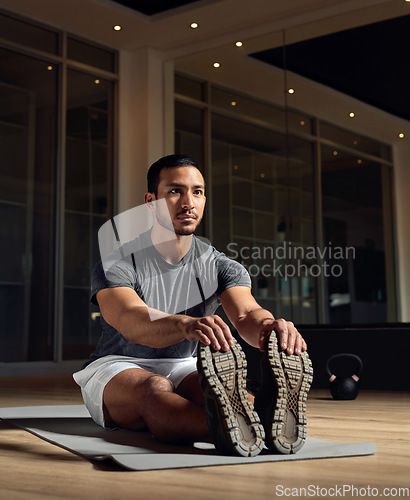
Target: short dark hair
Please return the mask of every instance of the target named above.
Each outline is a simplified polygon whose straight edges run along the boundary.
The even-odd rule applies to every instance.
[[[149,169],[147,173],[147,189],[149,193],[154,193],[156,197],[158,193],[158,189],[160,173],[164,168],[168,168],[186,166],[192,166],[196,168],[201,171],[199,165],[191,158],[185,155],[179,154],[173,154],[161,158],[152,164]]]

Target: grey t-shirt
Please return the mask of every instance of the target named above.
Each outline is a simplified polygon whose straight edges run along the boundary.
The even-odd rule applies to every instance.
[[[150,230],[134,240],[123,245],[114,257],[98,263],[93,270],[91,302],[98,305],[96,297],[97,292],[105,288],[122,287],[132,288],[149,307],[170,314],[184,314],[195,317],[213,315],[220,304],[220,294],[233,286],[251,286],[250,278],[245,268],[197,237],[193,238],[191,248],[181,261],[174,265],[168,263],[151,243]],[[102,334],[95,351],[91,356],[90,362],[106,355],[121,355],[142,358],[184,358],[196,355],[197,342],[185,340],[164,348],[155,348],[129,342],[101,316]]]

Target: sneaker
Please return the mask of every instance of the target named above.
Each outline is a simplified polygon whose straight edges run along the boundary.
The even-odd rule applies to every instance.
[[[227,455],[237,454],[241,456],[252,457],[258,455],[264,446],[264,431],[246,391],[246,359],[241,347],[237,342],[228,352],[214,351],[210,346],[198,345],[198,359],[197,363],[199,378],[204,392],[207,421],[216,449],[221,453]]]
[[[284,454],[292,454],[298,452],[303,446],[306,440],[307,433],[306,400],[313,378],[313,370],[307,351],[299,355],[290,355],[285,351],[278,349],[277,337],[275,332],[271,332],[267,338],[265,350],[261,362],[261,386],[255,399],[255,407],[265,431],[265,442],[267,447],[274,452]]]

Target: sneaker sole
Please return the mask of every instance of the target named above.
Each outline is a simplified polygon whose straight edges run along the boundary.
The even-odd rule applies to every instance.
[[[284,351],[278,349],[276,333],[272,332],[268,339],[266,353],[268,366],[265,365],[264,369],[270,369],[273,375],[272,384],[276,384],[276,388],[272,386],[269,394],[277,394],[277,397],[270,400],[270,411],[264,416],[265,420],[266,444],[270,450],[284,454],[292,454],[298,452],[303,446],[306,440],[307,432],[306,401],[313,378],[313,372],[312,365],[307,352],[303,352],[299,355],[290,355]]]
[[[209,346],[200,345],[198,351],[198,371],[205,396],[209,398],[209,392],[213,399],[218,412],[219,422],[222,426],[225,440],[223,452],[228,448],[231,453],[247,457],[257,456],[264,447],[264,430],[248,396],[246,389],[246,380],[247,366],[245,356],[239,344],[234,344],[228,352],[215,351]],[[217,450],[219,443],[215,443]]]

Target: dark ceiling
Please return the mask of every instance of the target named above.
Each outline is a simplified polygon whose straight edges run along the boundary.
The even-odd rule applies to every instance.
[[[193,3],[200,0],[133,0],[112,0],[118,3],[147,15],[153,15],[185,5]]]
[[[301,42],[286,46],[286,50],[279,48],[252,54],[252,56],[267,63],[283,68],[335,89],[399,117],[410,120],[410,66],[408,57],[410,26],[410,15]]]

